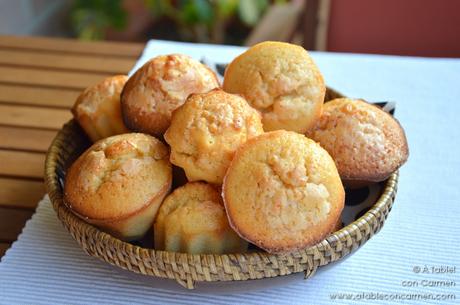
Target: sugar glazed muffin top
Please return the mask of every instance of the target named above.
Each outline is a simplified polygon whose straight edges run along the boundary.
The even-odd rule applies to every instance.
[[[183,104],[188,96],[193,93],[204,93],[220,86],[216,75],[206,66],[186,55],[174,54],[155,57],[142,66],[128,81],[122,93],[121,99],[122,105],[122,111],[125,123],[132,130],[158,136],[162,135],[169,126],[172,111]]]
[[[311,127],[320,116],[326,89],[322,75],[306,50],[301,47],[292,44],[277,42],[263,42],[252,47],[233,60],[226,69],[223,87],[225,91],[243,95],[252,106],[261,112],[263,116],[262,120],[265,132],[282,129],[304,133]]]
[[[194,254],[212,254],[235,253],[245,252],[247,248],[247,242],[243,240],[230,228],[221,197],[219,193],[212,187],[208,184],[201,182],[191,182],[177,189],[166,198],[160,209],[154,225],[154,233],[155,249],[176,252],[182,252]]]
[[[332,156],[343,180],[348,181],[380,181],[384,180],[400,167],[408,159],[408,146],[404,131],[397,121],[389,114],[377,107],[360,100],[345,98],[341,98],[327,102],[324,106],[324,113],[314,129],[307,133],[307,136],[319,142]]]
[[[116,75],[118,76],[108,77],[97,84],[89,87],[82,92],[77,99],[72,109],[72,112],[74,116],[89,137],[94,142],[100,139],[115,135],[129,132],[123,122],[121,114],[120,95],[128,78],[126,75]]]
[[[147,206],[159,196],[165,196],[171,185],[172,173],[168,149],[162,142],[148,135],[131,133],[106,138],[94,144],[72,164],[66,176],[64,192],[65,201],[74,212],[86,219],[93,220],[110,220],[115,221],[121,218],[132,216]]]
[[[260,114],[247,103],[242,97],[227,93],[218,88],[207,93],[191,95],[183,106],[174,111],[171,124],[164,136],[166,141],[171,147],[171,162],[176,165],[182,167],[190,181],[204,180],[216,184],[221,184],[227,168],[230,163],[237,148],[248,139],[263,133]]]
[[[276,131],[263,134],[251,139],[238,149],[226,175],[223,185],[223,198],[231,226],[242,237],[270,253],[279,253],[290,252],[311,246],[320,241],[333,231],[339,218],[344,205],[344,190],[334,162],[327,152],[313,141],[298,133],[285,131]]]

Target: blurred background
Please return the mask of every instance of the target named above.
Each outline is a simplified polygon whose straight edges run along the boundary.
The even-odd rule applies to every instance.
[[[360,0],[214,0],[0,0],[0,34],[15,35],[57,36],[88,40],[143,41],[157,39],[239,45],[251,45],[262,40],[276,40],[293,42],[302,45],[310,50],[444,57],[460,57],[460,0],[376,0],[372,1]]]

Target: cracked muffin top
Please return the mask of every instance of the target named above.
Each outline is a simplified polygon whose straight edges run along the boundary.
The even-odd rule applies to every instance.
[[[77,99],[72,109],[72,113],[83,129],[93,142],[110,136],[130,132],[125,126],[121,114],[120,95],[128,78],[126,75],[116,75],[105,79],[93,86],[89,87],[82,92]]]
[[[223,187],[223,198],[231,226],[242,237],[270,253],[279,253],[290,252],[311,246],[325,238],[335,227],[344,205],[344,190],[334,162],[327,152],[313,141],[298,133],[286,131],[273,131],[251,139],[238,149],[225,177]]]
[[[249,139],[262,133],[263,131],[260,114],[247,103],[242,97],[227,93],[218,88],[207,93],[191,95],[183,106],[174,111],[171,124],[164,136],[166,141],[171,147],[171,162],[183,168],[189,181],[203,180],[215,184],[221,184],[227,168],[230,163],[237,148]]]
[[[315,128],[307,132],[307,136],[319,142],[332,156],[343,180],[368,181],[380,181],[384,180],[401,166],[408,159],[408,147],[406,138],[403,130],[397,121],[389,114],[377,107],[362,100],[343,98],[328,101],[324,106],[324,113]]]
[[[188,56],[179,54],[172,54],[155,57],[142,66],[128,81],[121,95],[122,111],[123,116],[126,126],[132,130],[158,136],[162,135],[169,126],[172,112],[177,108],[183,104],[188,96],[193,93],[204,93],[220,86],[217,77],[214,72],[204,65]]]
[[[226,69],[223,86],[225,91],[243,95],[250,104],[262,113],[262,120],[265,132],[282,129],[304,133],[311,127],[320,116],[326,89],[322,75],[306,50],[299,46],[287,43],[275,42],[263,42],[252,47],[233,60]]]
[[[130,133],[110,137],[97,142],[93,145],[72,164],[66,176],[64,192],[66,204],[75,212],[84,218],[102,220],[117,219],[134,214],[147,205],[158,196],[163,196],[170,188],[172,177],[172,172],[168,148],[161,142],[153,137],[143,134]]]

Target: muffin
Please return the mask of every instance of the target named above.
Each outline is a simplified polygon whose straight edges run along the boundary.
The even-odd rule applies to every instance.
[[[307,136],[320,143],[322,147],[326,149],[334,159],[340,175],[346,185],[353,186],[360,186],[369,182],[376,182],[385,180],[408,159],[408,146],[404,131],[397,121],[389,114],[377,107],[362,100],[343,98],[339,98],[326,103],[324,107],[324,113],[314,129],[308,132]]]
[[[209,68],[197,61],[185,55],[174,54],[172,55],[158,56],[149,61],[140,68],[127,82],[121,96],[122,112],[126,126],[135,131],[142,132],[157,136],[161,136],[169,126],[172,112],[177,108],[183,104],[188,96],[193,93],[204,93],[220,86],[217,77]]]
[[[262,42],[252,47],[232,61],[226,69],[223,86],[225,91],[243,95],[250,105],[262,113],[262,120],[265,131],[270,131],[283,129],[303,133],[313,126],[321,113],[326,89],[322,75],[306,50],[299,46],[280,42]]]
[[[247,250],[247,242],[243,240],[230,228],[220,194],[212,187],[208,184],[201,182],[193,182],[185,185],[177,189],[166,198],[160,209],[154,225],[154,239],[155,249],[176,252],[181,252],[193,254],[210,254],[241,253]]]
[[[183,168],[189,181],[203,180],[215,184],[221,184],[227,168],[230,163],[237,148],[248,139],[263,133],[263,129],[260,114],[246,103],[242,97],[227,93],[218,88],[207,93],[191,95],[183,106],[174,111],[171,124],[164,136],[165,140],[171,147],[171,155],[170,159],[172,163]]]
[[[128,77],[124,75],[116,75],[118,76],[109,77],[94,86],[89,87],[80,94],[71,110],[75,118],[86,133],[93,142],[110,136],[129,132],[123,122],[121,114],[120,95],[126,82]]]
[[[93,145],[72,164],[66,176],[64,191],[64,199],[69,208],[84,220],[106,231],[116,237],[125,240],[131,240],[141,238],[151,226],[161,203],[170,190],[172,174],[168,148],[160,141],[150,136],[142,134],[131,133],[109,137],[97,142]]]
[[[238,149],[229,167],[223,183],[223,198],[231,227],[243,238],[270,253],[286,253],[302,249],[318,243],[331,233],[336,226],[344,206],[345,193],[334,162],[330,156],[320,145],[300,134],[288,131],[273,131],[251,139]]]

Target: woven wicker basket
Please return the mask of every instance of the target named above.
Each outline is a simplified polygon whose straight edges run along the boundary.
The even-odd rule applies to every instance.
[[[372,208],[357,220],[331,235],[315,246],[287,255],[274,255],[263,252],[256,252],[240,254],[216,255],[193,255],[181,253],[175,253],[143,248],[117,239],[78,218],[66,206],[63,202],[63,183],[66,169],[90,144],[82,131],[76,122],[72,120],[63,126],[52,143],[47,155],[45,167],[45,181],[48,193],[58,217],[84,251],[90,255],[101,259],[111,264],[134,272],[157,277],[173,279],[186,288],[193,289],[195,281],[238,281],[281,276],[299,272],[305,272],[305,279],[311,277],[318,268],[340,259],[361,246],[375,234],[379,231],[391,209],[397,190],[398,172],[394,173],[385,183],[383,193]],[[341,95],[332,90],[328,90],[326,101]]]

